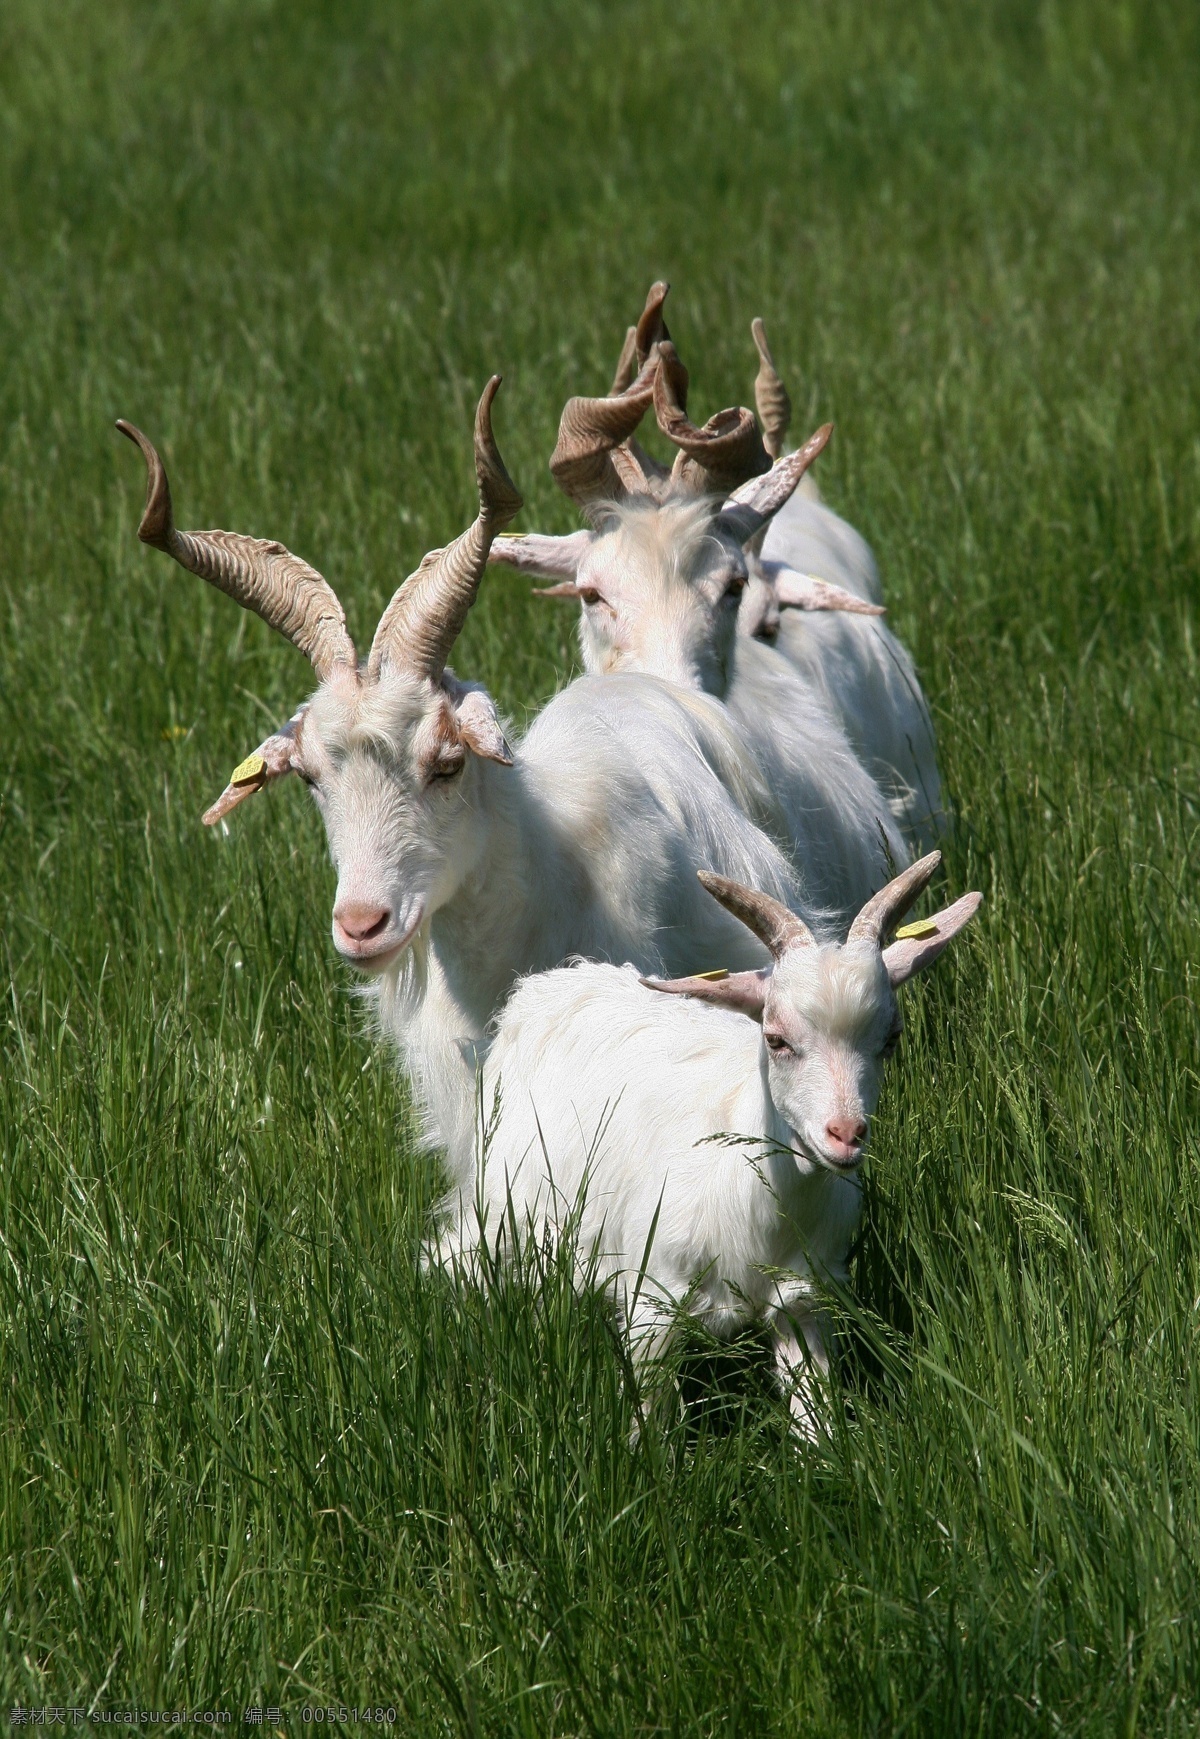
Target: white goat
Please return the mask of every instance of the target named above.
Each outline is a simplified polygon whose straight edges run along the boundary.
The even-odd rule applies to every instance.
[[[583,1267],[611,1285],[639,1362],[660,1349],[682,1310],[724,1336],[754,1316],[765,1317],[773,1331],[777,1369],[802,1428],[814,1419],[805,1366],[828,1369],[830,1339],[820,1300],[822,1281],[843,1282],[861,1205],[857,1177],[885,1066],[901,1034],[895,988],[931,964],[975,912],[982,896],[973,892],[886,946],[887,933],[927,884],[941,859],[936,851],[903,872],[862,908],[844,944],[820,944],[802,921],[776,900],[722,877],[701,873],[702,883],[770,949],[774,964],[763,970],[647,984],[633,968],[582,964],[524,980],[507,1003],[483,1070],[483,1112],[491,1118],[483,1148],[466,1142],[451,1153],[456,1185],[434,1247],[441,1260],[470,1267],[481,1238],[503,1251],[514,1237],[540,1239],[572,1224]]]
[[[945,828],[934,728],[910,654],[882,620],[845,612],[812,613],[813,580],[821,580],[872,604],[880,598],[878,574],[868,545],[822,501],[797,494],[774,519],[758,556],[748,553],[749,581],[742,596],[738,618],[738,635],[771,644],[797,671],[811,692],[820,696],[886,794],[893,814],[911,842],[931,843]]]
[[[887,794],[893,813],[911,842],[929,846],[945,828],[933,724],[910,654],[886,625],[866,612],[818,611],[827,586],[876,607],[884,601],[875,556],[861,535],[823,502],[810,472],[747,551],[749,579],[741,598],[738,633],[772,643],[841,722],[851,743]],[[761,363],[754,390],[768,452],[778,458],[790,419],[790,401],[773,362],[760,319],[751,326]]]
[[[820,786],[820,761],[803,761],[805,740],[813,740],[814,700],[839,725],[910,841],[929,845],[943,822],[933,727],[910,656],[879,618],[883,613],[878,573],[870,549],[858,533],[823,504],[807,467],[831,434],[830,424],[774,469],[774,506],[759,518],[731,513],[744,489],[762,490],[764,481],[746,482],[779,456],[791,416],[790,400],[774,364],[760,319],[751,326],[761,361],[754,394],[762,426],[761,436],[748,409],[722,411],[700,430],[686,419],[687,378],[662,317],[667,284],[652,285],[640,322],[629,329],[612,389],[606,399],[574,399],[565,408],[551,470],[596,529],[562,538],[503,539],[491,558],[561,582],[547,595],[580,597],[584,605],[580,636],[588,669],[645,668],[683,681],[712,627],[705,614],[739,602],[738,633],[771,643],[798,672],[809,698],[776,684],[769,697],[755,693],[767,671],[746,658],[727,689],[708,655],[702,685],[723,697],[760,743],[773,722],[785,731],[791,707],[799,741],[775,746],[768,776],[783,804],[780,824],[803,858],[807,849],[805,825],[797,831],[796,801],[810,833],[821,814],[825,792],[787,791],[779,776],[781,760],[793,778],[806,764]],[[736,491],[720,515],[713,502],[709,541],[680,552],[679,571],[648,588],[645,570],[656,539],[644,515],[622,529],[621,507],[694,500],[697,492],[719,498]],[[660,428],[680,450],[669,474],[638,446],[633,432],[651,397],[642,384],[656,356],[663,362],[652,398]],[[620,551],[610,534],[625,529]]]
[[[497,539],[489,559],[558,582],[544,594],[581,600],[580,639],[585,667],[592,672],[640,671],[724,700],[777,803],[774,831],[786,842],[809,900],[848,917],[908,853],[884,794],[859,760],[836,713],[774,648],[736,634],[738,607],[749,575],[742,545],[762,534],[829,437],[825,428],[797,455],[742,483],[721,508],[710,490],[767,464],[752,413],[722,412],[715,439],[689,425],[679,403],[687,380],[670,341],[657,335],[640,379],[615,398],[568,403],[551,469],[593,520],[595,529],[560,537],[529,535]],[[629,420],[648,375],[660,424],[692,467],[667,480],[655,475],[646,456],[632,447]],[[613,501],[597,486],[613,482],[593,461],[621,453],[627,475],[634,452],[645,487],[630,489],[618,471],[621,498]],[[869,610],[871,605],[829,586],[811,588],[823,608]],[[594,464],[581,475],[580,448]]]
[[[315,697],[238,767],[204,820],[211,824],[278,777],[295,771],[310,785],[322,813],[338,878],[332,935],[341,955],[371,975],[381,1021],[407,1059],[430,1137],[453,1143],[473,1121],[476,1047],[518,975],[550,968],[573,955],[636,961],[645,971],[691,972],[721,961],[755,965],[763,954],[742,928],[704,897],[693,872],[706,862],[795,898],[788,864],[766,835],[746,825],[745,812],[768,801],[753,789],[757,774],[718,705],[645,676],[582,679],[554,698],[514,752],[486,693],[456,680],[445,661],[477,592],[493,535],[521,506],[493,440],[489,416],[497,378],[481,399],[474,433],[480,516],[453,545],[426,558],[385,609],[365,664],[359,664],[337,597],[324,578],[281,546],[223,532],[177,532],[163,464],[144,434],[121,423],[148,461],[148,493],[139,535],[264,617],[309,656],[321,681]]]

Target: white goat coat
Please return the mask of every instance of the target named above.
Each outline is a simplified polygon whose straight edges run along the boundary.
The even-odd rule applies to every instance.
[[[781,830],[809,902],[848,919],[896,870],[909,862],[908,848],[886,793],[873,770],[866,768],[839,716],[822,689],[798,677],[792,662],[768,643],[738,635],[734,640],[732,676],[723,699],[762,770],[778,809],[777,831]]]
[[[945,828],[932,720],[910,655],[880,619],[838,612],[811,612],[783,608],[775,645],[833,710],[865,764],[887,793],[893,815],[910,840],[927,849]],[[772,563],[834,583],[870,602],[884,602],[874,553],[857,531],[812,494],[799,488],[775,516],[766,533],[760,558],[768,575]]]
[[[610,1281],[643,1353],[650,1351],[670,1309],[682,1303],[715,1333],[729,1333],[754,1315],[804,1314],[814,1302],[816,1277],[844,1280],[861,1201],[859,1184],[795,1154],[793,1135],[770,1097],[761,1029],[741,1014],[684,998],[665,997],[639,984],[635,968],[581,964],[521,982],[505,1010],[482,1073],[482,1116],[490,1118],[499,1089],[499,1109],[480,1175],[475,1141],[462,1142],[450,1155],[456,1185],[437,1250],[442,1259],[467,1257],[479,1238],[481,1208],[489,1243],[503,1237],[511,1210],[519,1234],[553,1232],[583,1201],[577,1234],[581,1255],[593,1259],[600,1280]]]
[[[679,976],[716,967],[759,967],[769,958],[760,944],[703,890],[695,872],[706,867],[798,905],[794,876],[781,851],[745,817],[769,802],[754,764],[719,703],[640,674],[580,678],[555,697],[535,720],[511,767],[469,756],[474,856],[450,897],[436,908],[401,959],[373,982],[380,1024],[398,1046],[412,1080],[427,1139],[460,1150],[473,1139],[476,1063],[493,1017],[520,976],[548,970],[575,956],[632,962],[644,973]]]

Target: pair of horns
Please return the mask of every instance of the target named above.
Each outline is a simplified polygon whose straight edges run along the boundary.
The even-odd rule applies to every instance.
[[[564,409],[550,469],[561,487],[581,508],[639,493],[657,495],[670,480],[695,493],[728,495],[769,470],[779,456],[791,416],[790,400],[772,359],[761,318],[751,324],[760,362],[754,393],[762,433],[753,413],[741,406],[722,411],[698,428],[687,416],[688,374],[672,341],[662,313],[669,285],[661,280],[652,285],[638,324],[628,329],[609,396],[602,398],[572,398]],[[640,449],[633,437],[651,403],[660,429],[679,451],[669,473]]]
[[[815,940],[807,925],[782,902],[728,878],[702,870],[697,874],[705,889],[759,938],[777,962],[792,949],[816,946]],[[849,928],[847,943],[859,941],[881,946],[885,937],[926,888],[941,863],[941,853],[935,850],[900,873],[864,905]]]
[[[138,532],[141,541],[164,552],[262,618],[305,654],[322,681],[339,669],[358,671],[357,656],[339,599],[323,576],[280,543],[223,531],[181,532],[175,527],[168,479],[159,453],[140,430],[122,418],[116,427],[139,447],[147,464],[147,497]],[[375,682],[385,666],[407,670],[438,684],[450,652],[478,592],[493,538],[518,512],[523,502],[503,463],[491,427],[491,407],[502,378],[494,375],[484,390],[475,415],[474,444],[480,509],[471,527],[450,545],[427,556],[396,592],[379,622],[367,660],[366,677]]]

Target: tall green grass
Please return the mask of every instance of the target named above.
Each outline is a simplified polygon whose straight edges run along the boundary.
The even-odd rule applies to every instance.
[[[0,18],[0,918],[6,989],[0,1069],[0,1684],[9,1703],[165,1707],[386,1701],[412,1734],[1200,1732],[1200,1207],[1197,962],[1200,30],[1191,8],[1101,0],[956,6],[924,0],[491,4],[6,0]],[[915,651],[935,709],[957,822],[948,884],[988,896],[971,943],[908,997],[908,1028],[879,1119],[830,1444],[798,1449],[751,1345],[691,1372],[692,1407],[630,1439],[632,1405],[606,1313],[553,1262],[483,1298],[420,1271],[416,1253],[437,1167],[414,1154],[404,1087],[367,1033],[327,935],[332,878],[303,792],[279,790],[212,837],[197,822],[233,764],[308,688],[304,663],[260,625],[135,543],[141,468],[110,424],[129,415],[164,446],[181,519],[282,537],[332,577],[362,635],[401,576],[470,516],[469,412],[488,372],[505,372],[497,430],[537,527],[573,524],[544,467],[564,397],[606,385],[621,334],[655,275],[675,280],[670,312],[701,415],[749,393],[751,315],[763,313],[803,424],[838,423],[821,483],[878,549],[894,623]],[[571,671],[571,621],[492,576],[455,656],[519,721]]]

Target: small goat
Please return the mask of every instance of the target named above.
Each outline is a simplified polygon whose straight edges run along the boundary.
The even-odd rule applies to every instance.
[[[903,872],[863,906],[843,944],[818,942],[806,924],[776,900],[720,876],[701,872],[703,885],[769,949],[773,963],[763,970],[656,982],[640,980],[636,968],[581,964],[522,981],[503,1011],[483,1072],[483,1112],[491,1114],[480,1158],[478,1139],[450,1152],[456,1187],[435,1246],[439,1259],[468,1266],[482,1237],[503,1248],[512,1236],[540,1238],[573,1224],[581,1257],[612,1287],[639,1361],[661,1350],[682,1310],[723,1336],[757,1315],[773,1327],[777,1369],[802,1427],[813,1421],[805,1365],[827,1370],[831,1342],[819,1298],[822,1280],[843,1281],[860,1210],[859,1169],[885,1066],[901,1034],[896,988],[930,965],[979,908],[981,896],[972,892],[888,945],[887,934],[925,887],[941,860],[936,851]]]
[[[683,408],[688,379],[660,318],[665,286],[657,285],[646,307],[637,354],[644,359],[641,374],[620,394],[597,400],[573,399],[564,410],[552,471],[594,523],[594,529],[560,537],[530,535],[497,539],[488,559],[558,582],[541,595],[581,600],[580,643],[589,672],[639,671],[723,700],[775,798],[774,830],[790,850],[808,899],[848,917],[908,853],[884,794],[860,761],[836,712],[782,655],[758,640],[736,635],[739,607],[749,572],[742,545],[760,539],[829,438],[826,426],[801,451],[770,468],[752,412],[723,411],[705,431],[692,427]],[[636,418],[652,399],[660,428],[679,446],[681,462],[669,478],[631,441]],[[810,607],[876,613],[879,607],[828,584],[811,583]]]
[[[492,538],[522,504],[495,446],[489,415],[499,377],[486,388],[476,416],[475,453],[480,505],[476,522],[448,548],[430,554],[396,592],[379,622],[367,660],[360,665],[336,593],[320,575],[281,545],[220,531],[178,532],[163,464],[148,439],[126,422],[117,426],[141,447],[148,469],[147,501],[138,535],[256,612],[308,656],[321,683],[314,697],[240,765],[204,819],[210,825],[279,777],[295,772],[310,786],[322,814],[338,879],[332,933],[340,954],[371,976],[380,1020],[407,1060],[430,1139],[452,1142],[473,1124],[476,1049],[516,978],[578,956],[635,961],[646,971],[687,972],[726,958],[750,967],[763,959],[759,945],[703,895],[693,872],[704,863],[768,886],[783,900],[797,897],[789,866],[767,836],[746,824],[745,811],[768,806],[756,772],[718,704],[644,676],[581,679],[554,698],[514,750],[486,692],[458,680],[445,662],[478,591]]]

